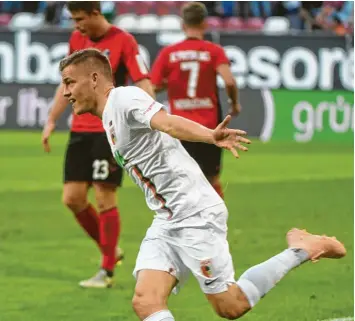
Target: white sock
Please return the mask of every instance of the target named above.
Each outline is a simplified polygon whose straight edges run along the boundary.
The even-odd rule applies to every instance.
[[[288,249],[262,263],[252,267],[242,274],[237,283],[240,289],[243,291],[247,298],[251,307],[252,307],[268,292],[291,270],[309,259],[307,252],[301,249]]]
[[[147,317],[144,321],[175,321],[173,316],[169,310],[162,310],[164,311],[159,311]]]

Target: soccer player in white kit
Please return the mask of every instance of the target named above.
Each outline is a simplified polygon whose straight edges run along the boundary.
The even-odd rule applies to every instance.
[[[106,57],[95,49],[86,49],[74,53],[60,63],[65,96],[72,104],[75,113],[80,114],[88,112],[101,118],[116,161],[124,168],[135,183],[143,190],[148,207],[156,213],[153,222],[142,243],[137,259],[134,274],[137,280],[133,302],[134,311],[141,320],[152,321],[173,321],[174,317],[168,309],[167,300],[171,292],[178,289],[184,282],[190,272],[196,277],[202,290],[218,315],[228,319],[237,319],[248,311],[285,276],[287,272],[307,261],[316,261],[322,258],[340,258],[346,254],[345,246],[333,237],[313,235],[303,230],[291,229],[287,234],[288,248],[266,261],[249,269],[236,281],[234,277],[234,270],[227,240],[227,210],[225,204],[205,178],[199,167],[178,141],[183,140],[211,143],[231,151],[238,158],[237,150],[248,150],[241,143],[251,143],[243,137],[246,133],[240,130],[226,128],[231,116],[228,116],[214,131],[189,120],[176,116],[170,115],[163,109],[163,105],[153,100],[147,93],[136,87],[123,87],[113,88],[111,67]]]

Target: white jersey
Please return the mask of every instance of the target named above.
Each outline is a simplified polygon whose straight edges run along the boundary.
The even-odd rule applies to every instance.
[[[189,155],[179,141],[165,133],[151,129],[150,124],[151,118],[164,106],[154,100],[144,91],[138,87],[128,86],[115,88],[110,93],[103,114],[102,121],[114,156],[118,164],[124,168],[132,179],[144,192],[148,207],[156,213],[157,218],[176,221],[195,214],[207,208],[223,203],[223,201],[207,180],[196,162]]]

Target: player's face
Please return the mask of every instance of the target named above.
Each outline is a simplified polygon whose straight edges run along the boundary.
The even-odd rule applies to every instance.
[[[87,12],[80,10],[81,11],[77,11],[71,12],[72,19],[74,20],[75,24],[75,28],[81,33],[90,37],[93,29],[95,28],[95,21],[97,16],[97,12],[95,10],[93,13],[89,14]]]
[[[85,65],[71,65],[63,70],[62,75],[62,80],[64,88],[64,96],[68,99],[72,106],[74,113],[79,115],[84,113],[91,112],[95,109],[96,105],[96,94],[95,96],[96,78],[97,80],[96,74],[89,74],[85,69]]]

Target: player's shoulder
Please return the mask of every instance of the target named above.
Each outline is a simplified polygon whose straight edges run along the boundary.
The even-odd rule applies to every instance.
[[[169,45],[164,48],[168,50],[169,51],[174,51],[178,49],[180,49],[184,47],[188,46],[188,44],[187,39],[184,39]]]
[[[168,45],[162,48],[159,53],[160,56],[168,56],[172,53],[176,51],[183,50],[187,49],[186,48],[186,39],[179,41],[175,43]]]
[[[112,25],[111,31],[114,37],[120,38],[126,40],[133,40],[135,39],[133,35],[130,33],[116,26]]]
[[[84,39],[85,36],[81,34],[78,30],[74,30],[71,34],[69,42],[70,41],[71,43],[79,41],[83,39]]]
[[[126,103],[131,101],[137,99],[145,98],[147,95],[149,96],[145,91],[140,88],[136,86],[120,86],[113,89],[112,88],[112,92],[114,96],[114,98],[122,103]]]
[[[159,55],[162,56],[166,56],[168,55],[176,49],[175,44],[171,44],[173,45],[169,45],[164,47],[159,51]]]
[[[206,47],[211,49],[212,50],[219,51],[224,50],[222,46],[213,42],[207,40],[203,40],[203,42]]]
[[[116,87],[111,90],[108,99],[108,101],[105,108],[107,114],[114,113],[112,114],[122,113],[130,103],[130,98],[132,94],[130,90],[123,86],[119,86],[121,87]]]
[[[185,39],[177,43],[171,45],[167,47],[168,49],[169,47],[170,51],[182,50],[188,50],[196,47],[196,42],[191,42],[187,40],[189,39]],[[200,48],[201,47],[205,50],[216,51],[223,50],[223,48],[219,45],[213,42],[206,40],[200,40],[198,43]]]

